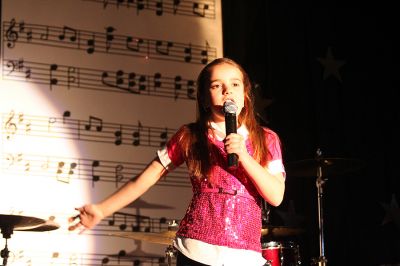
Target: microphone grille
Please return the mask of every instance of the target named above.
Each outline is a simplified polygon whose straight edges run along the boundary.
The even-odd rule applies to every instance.
[[[226,100],[224,103],[223,107],[224,113],[234,114],[236,113],[238,108],[235,103],[231,100]]]

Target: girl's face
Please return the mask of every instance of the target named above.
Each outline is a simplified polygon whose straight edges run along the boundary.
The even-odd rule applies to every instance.
[[[210,85],[209,89],[210,95],[210,100],[212,115],[212,120],[215,122],[219,122],[224,121],[225,117],[223,111],[223,105],[226,100],[232,100],[237,105],[238,109],[236,115],[238,116],[244,106],[244,89],[243,76],[240,70],[234,66],[226,63],[222,64],[216,65],[210,70]]]

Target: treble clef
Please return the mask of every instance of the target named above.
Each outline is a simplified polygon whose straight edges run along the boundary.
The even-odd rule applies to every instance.
[[[13,136],[16,133],[17,129],[17,128],[16,124],[11,121],[14,119],[14,115],[15,115],[14,111],[11,111],[9,115],[9,117],[6,122],[4,127],[7,134],[6,133],[7,137],[5,138],[10,139],[12,134]]]
[[[18,32],[14,30],[16,23],[15,19],[12,19],[10,23],[10,25],[6,32],[6,38],[8,42],[7,45],[8,48],[13,48],[15,45],[15,43],[18,39]]]

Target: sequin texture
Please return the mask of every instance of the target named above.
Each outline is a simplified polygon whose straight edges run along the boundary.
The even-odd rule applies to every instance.
[[[177,235],[181,237],[196,239],[211,244],[225,246],[232,248],[253,250],[261,253],[261,246],[260,239],[262,226],[261,221],[261,198],[253,184],[241,166],[233,170],[227,168],[227,155],[225,151],[223,142],[209,137],[215,148],[212,154],[212,161],[214,165],[211,171],[212,178],[205,178],[201,180],[195,177],[191,177],[193,196],[183,219],[181,220]],[[168,155],[172,162],[176,166],[184,162],[183,154],[179,146],[179,139],[174,137],[167,143]],[[249,141],[250,140],[246,140],[246,147],[249,154],[253,154],[253,150]]]

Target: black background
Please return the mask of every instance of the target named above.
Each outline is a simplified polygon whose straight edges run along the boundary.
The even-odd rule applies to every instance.
[[[234,59],[247,70],[252,80],[259,100],[257,109],[264,123],[278,133],[281,138],[287,173],[285,199],[279,207],[271,208],[269,225],[304,229],[303,233],[284,238],[263,237],[263,242],[276,241],[283,243],[290,241],[299,244],[303,265],[311,265],[311,259],[320,256],[316,178],[317,174],[304,177],[299,175],[299,169],[314,172],[313,161],[319,148],[324,158],[333,158],[334,168],[322,175],[329,180],[323,185],[324,253],[329,265],[391,265],[400,263],[400,212],[398,207],[400,182],[397,166],[399,157],[399,110],[398,106],[399,72],[399,19],[394,5],[388,4],[384,7],[375,5],[349,6],[332,2],[315,5],[307,1],[294,2],[290,1],[234,0],[222,0],[224,56]],[[324,75],[325,67],[317,58],[326,58],[329,46],[334,59],[343,63],[338,69],[340,75]],[[351,171],[343,174],[342,170]]]

